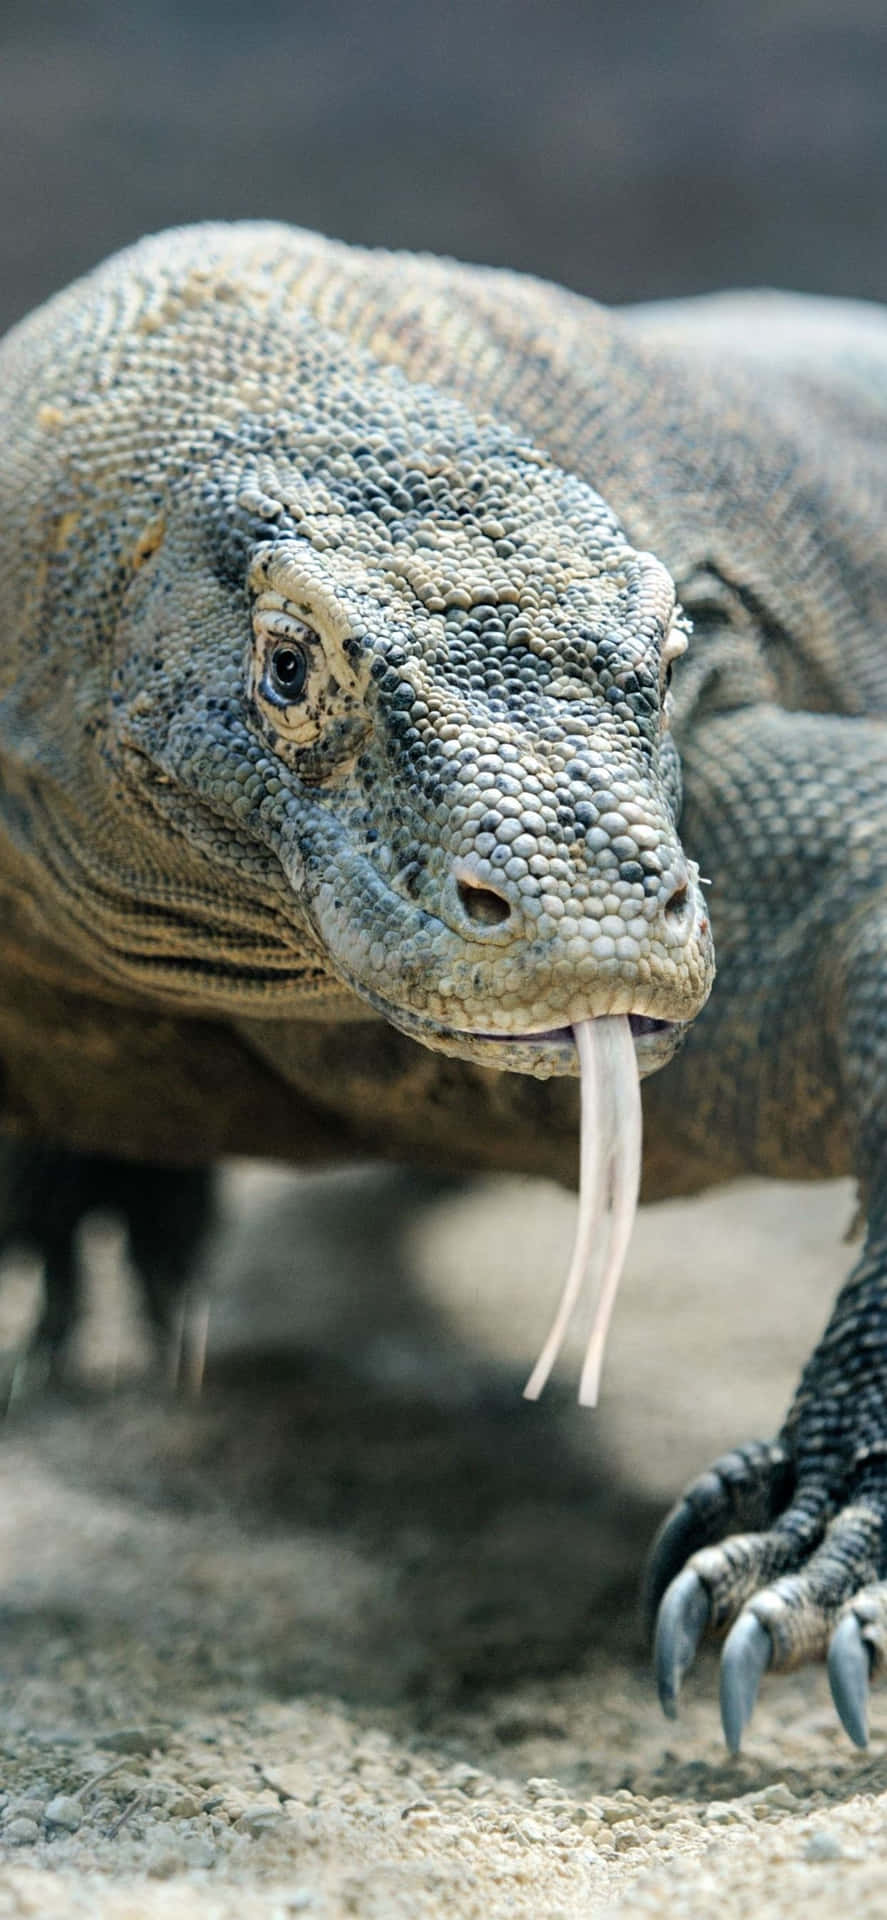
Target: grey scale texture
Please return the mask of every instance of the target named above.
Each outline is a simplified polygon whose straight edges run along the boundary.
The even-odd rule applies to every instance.
[[[873,1670],[887,1647],[886,984],[887,946],[887,542],[887,316],[864,305],[759,293],[615,312],[528,278],[426,258],[363,252],[268,223],[190,228],[142,242],[37,311],[0,347],[0,1113],[26,1170],[32,1141],[75,1156],[117,1154],[188,1169],[231,1151],[312,1162],[372,1153],[454,1169],[514,1169],[574,1178],[577,1109],[571,1022],[630,1013],[645,1087],[645,1194],[685,1194],[746,1171],[798,1179],[852,1172],[859,1184],[865,1243],[776,1442],[737,1451],[687,1491],[653,1556],[652,1602],[687,1561],[694,1619],[733,1634],[724,1671],[730,1739],[750,1711],[749,1646],[775,1667],[819,1657],[848,1616]],[[662,1654],[662,1697],[672,1707],[687,1650],[680,1625]],[[837,1662],[836,1701],[855,1738],[863,1726]]]

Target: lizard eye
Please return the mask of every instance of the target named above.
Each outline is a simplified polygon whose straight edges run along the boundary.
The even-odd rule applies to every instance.
[[[660,666],[662,695],[666,694],[671,685],[674,663],[687,649],[690,625],[682,609],[676,608],[670,627],[663,643]]]
[[[301,779],[321,783],[344,777],[367,726],[367,707],[352,655],[355,649],[347,620],[323,581],[295,576],[278,556],[276,577],[280,585],[270,583],[268,562],[257,557],[252,571],[251,644],[246,664],[246,688],[253,718],[273,751],[291,764]]]
[[[286,606],[282,596],[266,594],[257,602],[253,622],[255,647],[253,671],[253,684],[258,702],[284,728],[302,724],[304,716],[299,714],[313,694],[317,694],[324,667],[324,649],[319,633]]]
[[[286,642],[274,648],[269,657],[266,670],[266,691],[271,698],[289,703],[299,699],[304,691],[308,673],[308,657],[304,647]]]

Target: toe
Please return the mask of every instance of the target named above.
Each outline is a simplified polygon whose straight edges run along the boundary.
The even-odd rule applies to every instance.
[[[721,1457],[710,1470],[690,1485],[664,1522],[652,1547],[645,1579],[644,1608],[648,1629],[652,1629],[658,1606],[669,1585],[694,1553],[733,1532],[767,1528],[784,1508],[790,1496],[793,1472],[787,1453],[780,1443],[751,1442]]]
[[[752,1711],[763,1672],[785,1670],[811,1659],[824,1658],[838,1617],[850,1598],[871,1580],[876,1566],[882,1524],[877,1510],[860,1502],[843,1510],[824,1530],[824,1516],[814,1501],[789,1508],[767,1532],[732,1535],[695,1553],[670,1585],[660,1605],[655,1638],[654,1662],[660,1701],[668,1717],[675,1717],[681,1684],[705,1633],[730,1631],[723,1655],[721,1703],[727,1745],[736,1752]],[[882,1634],[887,1651],[887,1612],[872,1604],[869,1635]],[[853,1718],[849,1679],[842,1690]],[[839,1683],[847,1662],[838,1651]]]
[[[832,1638],[835,1621],[866,1568],[873,1566],[880,1536],[880,1516],[864,1505],[846,1508],[827,1528],[824,1538],[799,1571],[787,1573],[770,1586],[753,1593],[728,1636],[722,1657],[721,1704],[725,1736],[731,1751],[736,1752],[753,1709],[761,1677],[766,1670],[783,1671],[807,1661],[826,1657],[831,1639],[830,1672],[836,1707],[851,1737],[865,1745],[869,1659],[859,1623],[859,1647],[851,1628]]]
[[[829,1524],[814,1551],[800,1554],[795,1562],[798,1571],[790,1571],[763,1591],[755,1592],[750,1602],[754,1614],[767,1629],[773,1642],[773,1669],[785,1671],[807,1661],[825,1658],[831,1633],[842,1610],[859,1590],[875,1580],[882,1525],[880,1515],[868,1505],[856,1504],[844,1508]]]
[[[767,1533],[730,1536],[719,1545],[698,1550],[670,1584],[659,1607],[654,1642],[654,1667],[660,1702],[669,1718],[676,1718],[679,1689],[706,1631],[723,1632],[742,1614],[742,1609],[783,1567],[791,1565],[798,1552],[795,1532],[771,1530]],[[743,1726],[754,1702],[754,1692],[747,1711],[741,1718]]]

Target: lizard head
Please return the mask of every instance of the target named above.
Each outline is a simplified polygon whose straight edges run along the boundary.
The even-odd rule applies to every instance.
[[[696,871],[679,842],[680,767],[668,723],[668,679],[687,640],[669,576],[656,558],[634,550],[600,497],[521,438],[390,372],[353,400],[345,377],[331,385],[324,410],[219,433],[198,501],[189,496],[133,579],[119,627],[113,702],[116,761],[178,835],[246,900],[263,891],[281,927],[310,954],[318,978],[346,987],[408,1034],[441,1051],[539,1075],[577,1071],[572,1025],[601,1014],[630,1014],[641,1072],[663,1063],[706,999],[713,973],[711,938]]]

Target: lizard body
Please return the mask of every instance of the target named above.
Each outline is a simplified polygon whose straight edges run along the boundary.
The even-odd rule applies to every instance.
[[[645,1084],[645,1192],[684,1192],[746,1170],[803,1177],[854,1171],[869,1219],[867,1244],[776,1444],[738,1453],[689,1491],[658,1548],[651,1589],[664,1600],[658,1663],[667,1707],[701,1631],[733,1625],[725,1654],[727,1735],[735,1745],[761,1668],[824,1652],[834,1633],[837,1704],[861,1738],[860,1662],[879,1663],[887,1635],[885,954],[887,950],[887,544],[887,317],[867,306],[761,294],[609,313],[578,297],[514,274],[343,247],[291,229],[249,223],[184,230],[141,243],[46,305],[0,347],[0,1055],[6,1123],[75,1148],[193,1161],[224,1151],[270,1152],[303,1160],[372,1150],[459,1167],[516,1167],[572,1178],[576,1128],[573,1023],[612,1013],[630,1018]],[[708,915],[695,861],[709,880],[720,967],[715,994]]]

